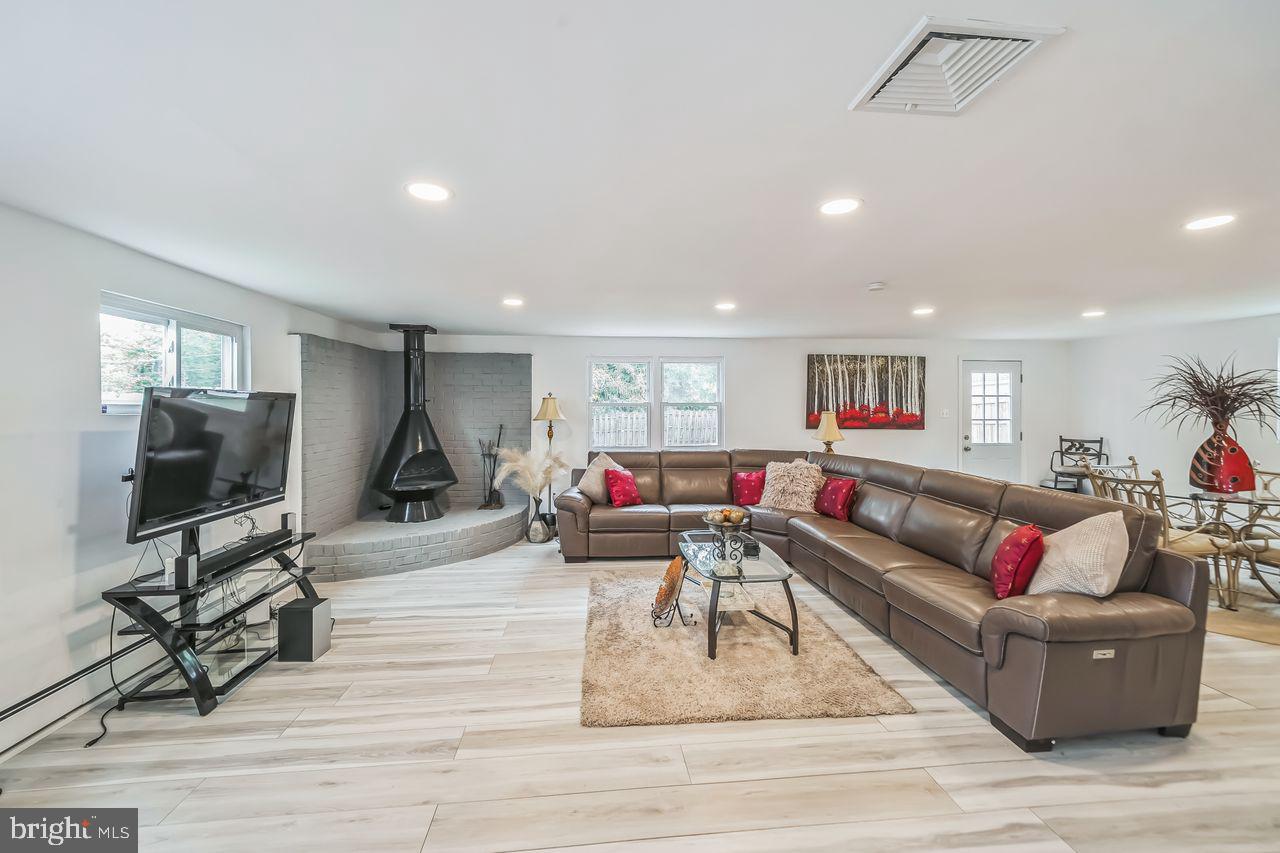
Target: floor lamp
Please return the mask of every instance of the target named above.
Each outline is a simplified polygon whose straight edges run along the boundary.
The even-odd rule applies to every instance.
[[[541,401],[541,406],[532,421],[547,421],[548,454],[551,453],[554,434],[554,422],[565,420],[559,408],[558,401],[553,394],[548,393]],[[552,508],[552,491],[551,486],[549,482],[547,488],[548,511],[554,519],[554,512]]]

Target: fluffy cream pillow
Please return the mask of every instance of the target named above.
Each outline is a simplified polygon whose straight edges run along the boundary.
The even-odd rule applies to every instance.
[[[1044,556],[1027,589],[1027,594],[1054,592],[1073,592],[1104,598],[1114,592],[1126,562],[1129,543],[1122,512],[1117,511],[1093,516],[1044,538]]]
[[[821,467],[802,460],[791,462],[769,462],[766,466],[765,483],[759,506],[798,511],[813,512],[815,500],[825,480]]]
[[[609,498],[605,480],[605,470],[624,470],[622,466],[616,463],[606,453],[599,453],[588,465],[578,483],[578,488],[595,503],[609,503]]]

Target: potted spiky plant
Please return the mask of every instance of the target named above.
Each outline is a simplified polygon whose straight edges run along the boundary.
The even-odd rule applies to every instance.
[[[1208,492],[1229,493],[1255,490],[1255,477],[1247,454],[1233,436],[1235,421],[1254,421],[1276,434],[1275,420],[1280,419],[1280,401],[1277,396],[1277,372],[1271,368],[1237,372],[1233,357],[1214,370],[1198,356],[1171,358],[1167,374],[1156,379],[1152,387],[1153,400],[1141,413],[1158,412],[1164,425],[1175,425],[1180,433],[1185,424],[1212,426],[1212,434],[1198,448],[1191,463],[1190,480],[1192,485]]]
[[[569,466],[558,453],[533,451],[516,448],[499,448],[498,453],[499,465],[496,472],[495,487],[500,485],[509,477],[517,487],[528,494],[534,503],[534,510],[526,531],[526,539],[531,542],[541,543],[549,541],[552,534],[549,526],[545,521],[541,511],[542,493],[550,485],[556,474],[568,470]]]

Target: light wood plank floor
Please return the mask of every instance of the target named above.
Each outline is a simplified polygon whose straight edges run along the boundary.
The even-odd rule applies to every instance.
[[[235,851],[256,847],[336,851],[479,851],[536,849],[705,851],[970,850],[1275,850],[1280,826],[1273,804],[1280,788],[1280,647],[1210,634],[1198,724],[1185,742],[1142,732],[1067,741],[1051,754],[1027,756],[991,729],[980,711],[803,579],[796,592],[919,710],[915,715],[839,720],[764,721],[586,730],[577,724],[588,578],[594,569],[648,568],[658,577],[661,560],[564,566],[553,546],[521,545],[473,561],[407,574],[326,585],[337,619],[332,650],[316,664],[270,664],[206,719],[180,702],[139,704],[109,718],[111,734],[91,751],[80,747],[96,730],[96,713],[82,713],[0,763],[0,806],[137,806],[140,810],[143,850]]]

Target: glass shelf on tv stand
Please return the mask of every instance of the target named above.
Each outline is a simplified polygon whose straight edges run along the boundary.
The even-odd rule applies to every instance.
[[[187,596],[204,592],[210,588],[236,578],[240,574],[277,555],[286,553],[315,537],[315,533],[299,533],[285,539],[275,541],[241,559],[226,565],[198,579],[194,585],[189,587],[176,587],[172,578],[166,577],[165,572],[154,572],[143,575],[130,581],[104,591],[103,596],[108,598],[125,596],[134,597]],[[207,553],[202,557],[205,561],[216,559],[218,555],[216,551]]]
[[[197,593],[196,602],[176,603],[161,609],[160,613],[170,619],[179,630],[189,633],[210,632],[247,613],[254,607],[295,585],[298,578],[312,574],[315,568],[299,567],[289,570],[276,566],[264,565],[240,571],[217,584],[204,587],[204,593]],[[147,629],[135,622],[117,631],[120,636],[148,634]]]

